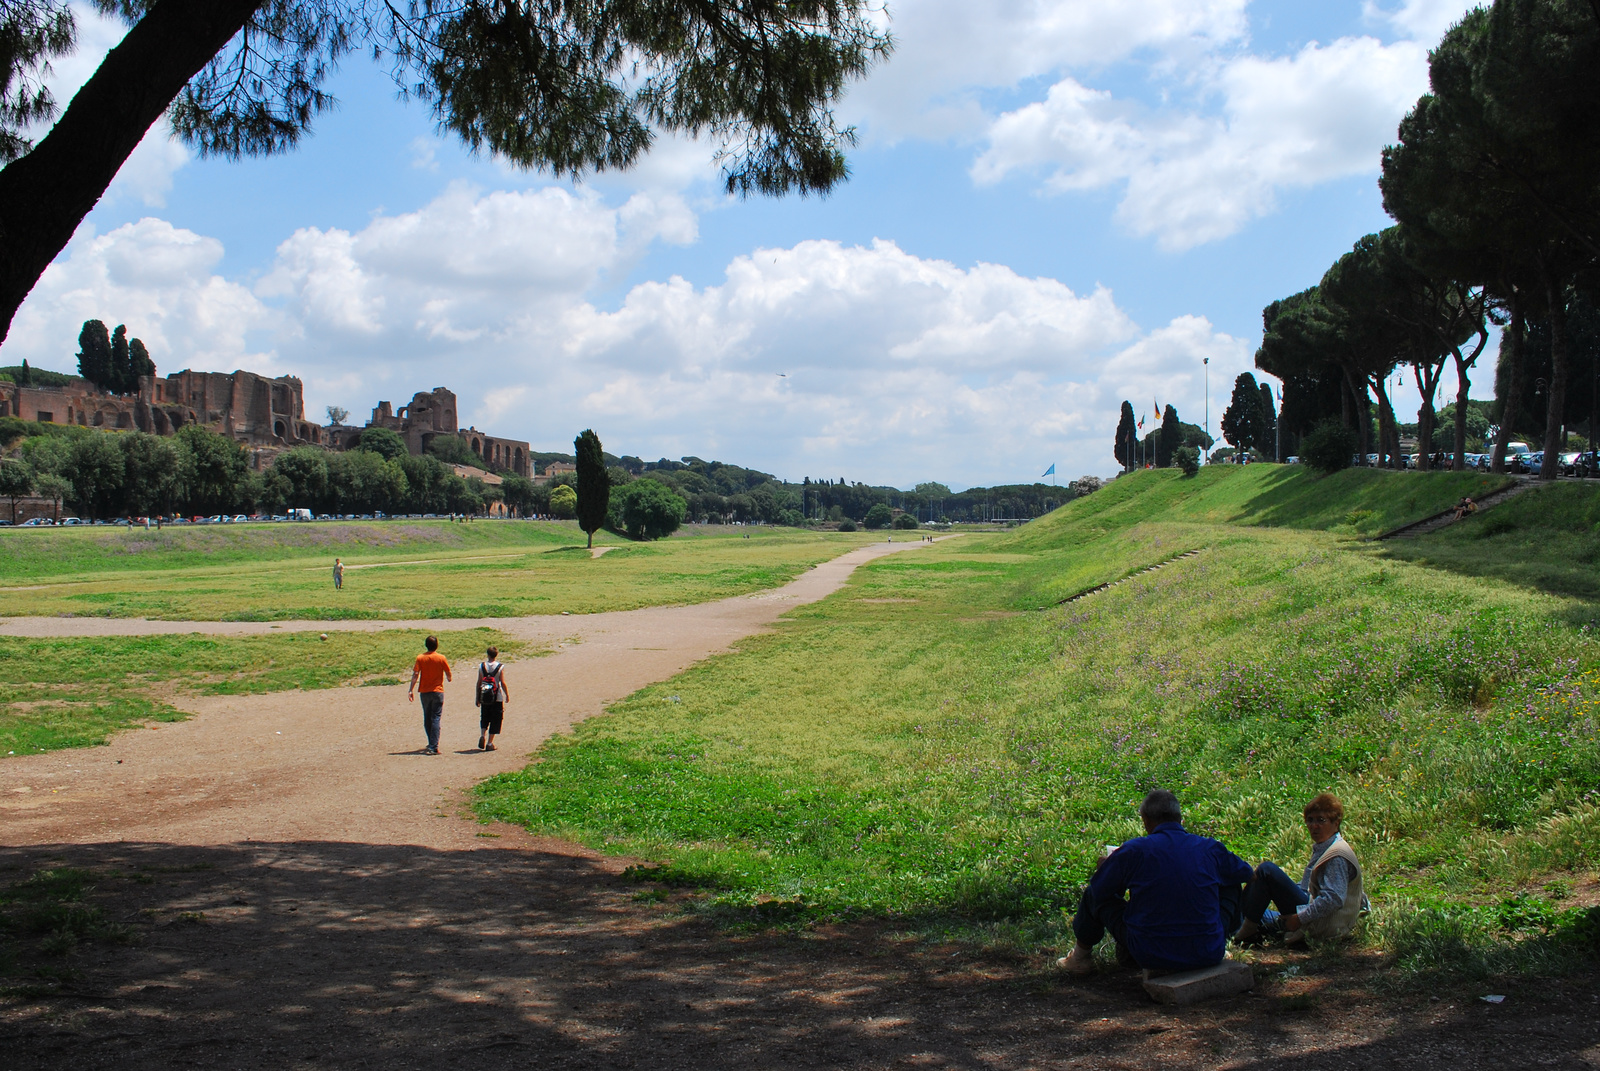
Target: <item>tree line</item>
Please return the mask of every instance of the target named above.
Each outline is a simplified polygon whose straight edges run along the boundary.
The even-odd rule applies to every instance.
[[[1451,468],[1465,468],[1474,408],[1467,391],[1494,326],[1501,328],[1489,449],[1493,471],[1504,471],[1507,442],[1524,433],[1551,457],[1562,451],[1570,428],[1582,427],[1592,445],[1600,419],[1600,325],[1595,312],[1600,276],[1600,6],[1587,0],[1497,0],[1465,14],[1429,55],[1430,87],[1400,123],[1396,142],[1383,149],[1379,187],[1393,227],[1365,236],[1328,268],[1318,284],[1267,305],[1256,366],[1282,381],[1281,421],[1290,437],[1305,436],[1330,463],[1376,454],[1380,465],[1400,467],[1402,423],[1388,389],[1395,375],[1409,375],[1421,395],[1415,436],[1429,448],[1436,443],[1438,388],[1448,368],[1458,380],[1447,437]],[[1431,449],[1419,450],[1419,467],[1432,467]],[[1553,480],[1558,466],[1546,465],[1542,477]]]
[[[1165,468],[1177,466],[1191,472],[1198,467],[1201,452],[1210,450],[1215,442],[1202,427],[1182,421],[1175,407],[1169,404],[1161,411],[1159,420],[1149,433],[1141,436],[1145,419],[1136,416],[1131,401],[1123,400],[1112,453],[1125,472],[1145,467]]]

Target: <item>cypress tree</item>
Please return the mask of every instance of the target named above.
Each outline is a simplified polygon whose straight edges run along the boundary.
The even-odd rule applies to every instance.
[[[1173,454],[1177,447],[1182,444],[1182,433],[1178,416],[1174,407],[1169,404],[1164,411],[1162,423],[1156,437],[1156,466],[1162,468],[1169,467],[1172,463]]]
[[[1251,373],[1245,372],[1237,377],[1229,405],[1221,417],[1220,426],[1224,439],[1243,453],[1262,445],[1263,423],[1261,409],[1261,388]]]
[[[31,370],[26,357],[22,362],[19,376],[17,381],[20,386],[31,386]]]
[[[1114,447],[1114,457],[1128,472],[1136,462],[1136,443],[1138,435],[1134,412],[1130,402],[1125,400],[1122,404],[1120,417]]]
[[[135,338],[130,341],[130,359],[132,378],[129,387],[130,392],[137,392],[139,378],[146,376],[155,376],[156,368],[142,339]]]
[[[1258,402],[1258,415],[1260,430],[1258,437],[1258,449],[1273,454],[1273,461],[1282,460],[1277,457],[1277,417],[1271,386],[1265,382],[1259,385]]]
[[[129,382],[131,374],[131,358],[126,326],[119,324],[112,334],[110,358],[110,382],[107,386],[114,394],[129,394]]]
[[[78,368],[80,376],[103,390],[112,389],[111,346],[109,333],[103,321],[89,320],[83,324],[79,338]]]
[[[588,546],[592,548],[592,535],[604,525],[609,505],[610,480],[604,460],[601,442],[592,430],[585,430],[574,439],[576,471],[577,517],[580,527],[588,536]]]

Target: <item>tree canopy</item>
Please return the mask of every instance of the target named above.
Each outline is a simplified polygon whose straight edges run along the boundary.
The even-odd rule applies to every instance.
[[[44,86],[48,63],[77,48],[77,26],[64,0],[7,0],[0,8],[0,160],[11,161],[0,173],[0,342],[24,298],[153,124],[165,113],[176,135],[203,156],[241,157],[286,152],[310,132],[316,116],[337,103],[325,87],[344,57],[363,51],[388,68],[403,96],[426,103],[441,129],[514,165],[568,176],[630,166],[663,131],[705,136],[721,147],[724,187],[733,194],[825,193],[848,176],[844,152],[854,133],[836,125],[831,109],[849,84],[890,52],[890,39],[875,28],[866,0],[785,0],[781,4],[721,0],[409,0],[91,0],[99,12],[125,20],[129,29],[63,111]],[[26,139],[31,124],[55,122],[37,145]]]

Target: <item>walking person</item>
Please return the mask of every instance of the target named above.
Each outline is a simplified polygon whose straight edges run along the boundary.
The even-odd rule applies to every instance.
[[[480,709],[480,732],[479,749],[483,751],[497,750],[493,739],[502,731],[503,707],[508,698],[504,675],[504,664],[498,660],[498,649],[491,645],[486,651],[487,661],[480,663],[475,691],[477,704]]]
[[[334,585],[336,590],[342,590],[342,581],[344,570],[342,560],[336,557],[335,564],[333,568],[333,577]]]
[[[448,661],[438,650],[438,639],[431,635],[425,638],[425,653],[416,658],[408,693],[408,702],[413,701],[420,689],[424,728],[427,738],[427,746],[423,754],[439,755],[439,741],[442,716],[444,681],[453,679]]]

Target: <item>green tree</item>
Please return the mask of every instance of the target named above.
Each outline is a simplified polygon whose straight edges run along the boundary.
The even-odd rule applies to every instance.
[[[450,468],[435,457],[406,454],[394,459],[399,462],[406,479],[408,512],[421,513],[439,513],[449,510],[449,494],[448,481],[455,476]]]
[[[124,457],[113,434],[95,433],[78,437],[71,445],[68,466],[63,474],[70,480],[75,492],[73,501],[89,518],[99,518],[114,514],[122,499],[126,474]]]
[[[1225,441],[1242,451],[1259,448],[1266,429],[1266,418],[1261,409],[1261,389],[1252,373],[1246,372],[1240,374],[1236,379],[1229,406],[1225,409],[1220,419],[1220,427]]]
[[[592,430],[585,430],[575,438],[577,516],[580,528],[588,536],[588,545],[592,547],[593,534],[603,526],[607,516],[611,484],[604,459],[601,442]]]
[[[169,511],[175,503],[182,476],[179,451],[171,440],[160,436],[134,431],[116,436],[123,457],[125,478],[124,482],[123,505],[128,516],[159,516]]]
[[[51,501],[53,505],[53,519],[59,523],[61,502],[75,498],[75,491],[69,479],[57,473],[39,473],[35,479],[35,488],[37,494]]]
[[[919,523],[914,515],[907,513],[902,513],[894,518],[890,526],[897,530],[914,530],[919,527]]]
[[[398,512],[407,495],[408,487],[404,471],[398,460],[388,459],[376,452],[361,449],[342,453],[327,453],[326,471],[330,505],[335,512],[363,514],[379,510]]]
[[[111,339],[105,324],[99,320],[87,320],[82,326],[79,337],[78,370],[79,375],[103,390],[112,390],[113,378]]]
[[[20,460],[0,458],[0,495],[9,499],[11,507],[11,520],[14,526],[17,522],[17,499],[33,494],[35,475],[29,466]]]
[[[140,378],[156,376],[156,367],[142,339],[135,338],[130,341],[130,376],[128,389],[130,393],[137,393]]]
[[[316,512],[323,510],[328,502],[329,484],[329,453],[319,448],[308,446],[298,446],[279,454],[273,461],[271,472],[285,507],[295,509],[310,509]]]
[[[1325,420],[1306,435],[1301,445],[1301,457],[1304,463],[1324,473],[1336,472],[1350,466],[1358,441],[1355,431],[1336,420]]]
[[[112,331],[110,363],[110,383],[106,385],[107,389],[118,394],[126,394],[130,392],[130,382],[136,387],[136,382],[132,374],[132,361],[126,326],[120,324]]]
[[[186,425],[176,434],[175,441],[189,454],[188,479],[181,496],[185,512],[200,515],[230,512],[239,498],[239,491],[249,467],[244,448],[232,439],[197,425]]]
[[[669,535],[682,525],[687,509],[687,502],[659,480],[645,478],[632,481],[615,491],[614,515],[619,523],[615,526],[630,539],[643,541],[659,539]]]
[[[315,117],[336,102],[324,87],[343,55],[363,51],[388,64],[404,94],[427,101],[440,128],[515,165],[567,175],[630,166],[662,132],[703,133],[726,145],[724,183],[729,193],[825,192],[847,177],[843,150],[854,134],[836,127],[830,109],[847,87],[890,49],[864,0],[790,0],[777,4],[716,0],[667,6],[647,0],[489,0],[381,5],[349,0],[100,0],[102,9],[123,16],[132,25],[44,137],[25,156],[27,126],[54,115],[53,101],[34,95],[28,108],[0,107],[0,159],[15,158],[0,175],[0,340],[26,295],[163,111],[177,136],[205,156],[254,156],[286,151],[308,132]],[[61,0],[15,0],[4,8],[6,25],[45,27],[0,54],[0,102],[17,100],[10,86],[42,85],[44,63],[73,49],[74,26]]]
[[[877,502],[868,510],[863,520],[863,526],[868,529],[874,530],[887,528],[893,522],[893,512],[890,506],[882,502]]]
[[[1162,423],[1155,435],[1155,462],[1157,467],[1162,468],[1169,467],[1172,463],[1173,453],[1182,442],[1182,434],[1178,415],[1174,407],[1169,404],[1164,411]]]
[[[464,439],[456,435],[439,434],[432,437],[427,444],[426,452],[447,464],[467,466],[481,466],[483,462],[482,458],[475,454]]]
[[[1259,411],[1263,424],[1259,449],[1270,453],[1274,461],[1280,460],[1277,455],[1277,415],[1271,385],[1262,382],[1258,389]]]
[[[370,427],[361,431],[354,448],[378,454],[385,459],[396,459],[404,456],[409,452],[405,440],[393,430],[379,427]]]
[[[1134,412],[1130,402],[1123,400],[1114,447],[1114,456],[1125,471],[1131,471],[1137,463],[1137,448],[1138,432]]]
[[[530,479],[514,473],[504,476],[501,488],[504,502],[513,515],[526,517],[535,512],[535,486]]]

